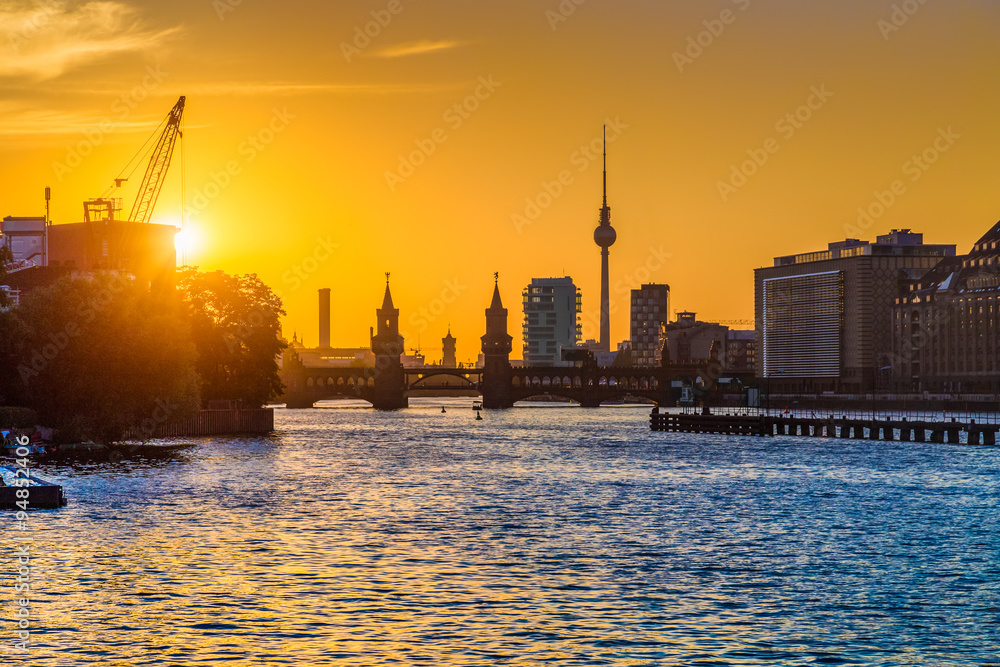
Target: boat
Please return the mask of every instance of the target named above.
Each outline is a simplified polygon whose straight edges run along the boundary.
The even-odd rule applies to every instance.
[[[0,466],[0,478],[4,482],[0,489],[0,509],[56,509],[67,504],[62,486],[39,477],[29,472],[25,477],[24,469],[12,466]],[[18,490],[27,490],[27,498],[19,498],[17,494]],[[27,486],[14,484],[20,484],[25,479],[29,480]]]

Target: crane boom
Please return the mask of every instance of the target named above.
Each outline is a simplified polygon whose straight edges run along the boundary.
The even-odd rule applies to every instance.
[[[129,217],[131,221],[141,223],[148,223],[150,219],[170,164],[175,144],[180,132],[180,123],[185,104],[185,97],[181,96],[169,113],[166,124],[148,164],[134,204]]]

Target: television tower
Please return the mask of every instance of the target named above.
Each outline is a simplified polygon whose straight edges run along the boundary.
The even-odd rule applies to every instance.
[[[610,336],[610,327],[609,268],[609,247],[615,243],[617,236],[615,229],[611,225],[610,219],[611,215],[607,199],[606,137],[606,125],[604,131],[604,162],[603,185],[603,205],[600,212],[600,222],[594,233],[595,243],[601,248],[602,262],[600,319],[600,329],[599,346],[603,352],[610,352],[611,343]]]

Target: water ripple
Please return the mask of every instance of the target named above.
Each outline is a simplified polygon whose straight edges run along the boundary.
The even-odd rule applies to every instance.
[[[997,448],[793,438],[747,438],[650,433],[645,409],[514,409],[473,422],[473,413],[456,400],[447,414],[426,406],[386,415],[360,410],[277,411],[278,437],[203,439],[174,460],[62,466],[45,472],[65,484],[72,504],[60,511],[33,513],[35,640],[30,665],[485,665],[983,665],[1000,663],[1000,535]],[[8,550],[0,571],[14,571]]]

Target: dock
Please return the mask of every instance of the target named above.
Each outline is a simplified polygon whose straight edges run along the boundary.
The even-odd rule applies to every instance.
[[[29,486],[14,486],[18,468],[11,466],[0,466],[0,474],[5,485],[0,486],[0,509],[24,509],[16,503],[27,501],[27,509],[54,509],[66,505],[66,499],[63,492],[63,487],[41,478],[33,474],[28,474]],[[28,498],[17,498],[18,489],[28,489]]]
[[[996,445],[1000,423],[977,423],[975,419],[960,422],[953,418],[949,421],[910,421],[905,418],[872,419],[839,417],[815,417],[805,418],[785,416],[749,415],[712,415],[661,413],[655,408],[650,417],[650,426],[652,431],[758,436],[788,436],[942,443]]]

